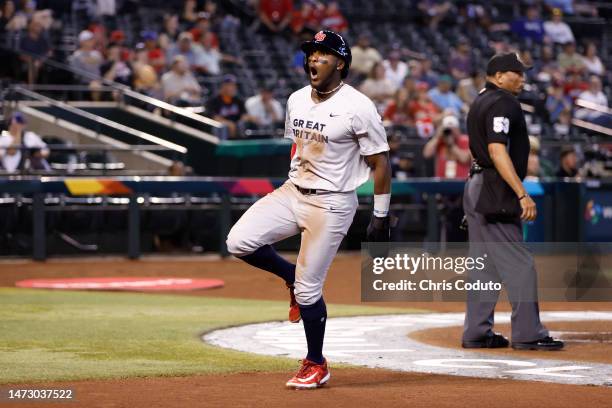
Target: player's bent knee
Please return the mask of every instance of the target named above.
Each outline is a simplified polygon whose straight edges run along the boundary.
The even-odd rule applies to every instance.
[[[321,298],[322,294],[322,289],[313,290],[309,290],[299,287],[301,286],[297,281],[295,284],[295,294],[296,300],[298,304],[303,306],[307,306],[311,305],[315,303]]]
[[[242,256],[247,255],[255,251],[258,248],[252,248],[246,241],[246,240],[238,236],[230,231],[226,240],[226,244],[228,252],[233,255],[238,257]]]

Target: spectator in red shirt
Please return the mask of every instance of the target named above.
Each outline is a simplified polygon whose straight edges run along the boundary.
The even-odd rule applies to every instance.
[[[348,29],[348,23],[346,19],[343,15],[340,10],[337,2],[334,1],[329,3],[326,9],[323,17],[321,23],[322,28],[328,29],[333,31],[342,33],[346,33]]]
[[[278,33],[285,30],[289,24],[292,18],[293,4],[292,0],[260,0],[258,6],[258,13],[260,20],[269,31],[273,33]]]
[[[441,126],[437,130],[436,135],[432,137],[424,147],[423,154],[424,158],[431,158],[435,156],[435,176],[443,178],[466,178],[469,173],[471,158],[469,147],[469,140],[467,136],[461,133],[459,126],[459,120],[454,116],[450,115],[443,118]]]
[[[384,119],[391,122],[395,125],[411,126],[413,124],[410,113],[410,93],[404,88],[400,88],[396,93],[392,101],[388,105],[384,112]]]
[[[198,15],[198,19],[195,26],[190,30],[194,41],[199,43],[204,35],[209,32],[212,34],[213,48],[219,49],[219,41],[217,35],[211,31],[211,23],[209,14],[205,12],[199,12]]]
[[[298,10],[294,10],[292,14],[291,27],[294,34],[299,35],[306,31],[311,33],[318,31],[320,27],[320,17],[321,17],[317,11],[316,4],[312,1],[308,0],[303,2],[301,8]]]
[[[573,101],[584,91],[588,89],[588,83],[584,80],[582,75],[580,71],[576,70],[569,70],[567,73],[567,78],[564,84],[564,91],[565,95],[569,96]]]
[[[420,137],[429,138],[433,134],[434,128],[433,123],[437,120],[440,113],[439,109],[431,100],[428,94],[428,87],[426,83],[421,82],[416,85],[416,98],[409,103],[409,111],[418,133]]]
[[[121,54],[121,60],[125,62],[132,60],[132,53],[130,49],[126,46],[125,39],[125,33],[121,30],[116,30],[110,33],[110,43],[119,45],[121,48],[120,56]]]
[[[149,64],[153,67],[158,74],[162,74],[165,69],[166,65],[165,53],[158,45],[158,37],[156,32],[152,31],[145,31],[140,34],[144,42],[148,57]]]

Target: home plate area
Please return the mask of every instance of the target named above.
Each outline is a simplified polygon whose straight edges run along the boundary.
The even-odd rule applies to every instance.
[[[531,359],[520,356],[510,358],[479,352],[433,346],[411,339],[409,334],[421,330],[463,325],[464,313],[437,313],[429,314],[366,316],[343,318],[330,318],[327,323],[324,353],[332,363],[344,363],[369,367],[406,371],[475,377],[541,381],[572,384],[612,386],[612,364],[536,358]],[[259,354],[297,358],[303,358],[306,346],[302,325],[285,322],[267,322],[213,331],[202,336],[205,342],[221,347]],[[544,322],[594,321],[612,321],[612,312],[546,312],[541,314]],[[552,334],[569,341],[568,350],[571,346],[571,341],[586,341],[609,342],[610,333],[589,334],[570,332],[553,332]],[[497,313],[495,317],[496,323],[510,323],[510,313]],[[571,358],[571,351],[559,352],[559,358]]]

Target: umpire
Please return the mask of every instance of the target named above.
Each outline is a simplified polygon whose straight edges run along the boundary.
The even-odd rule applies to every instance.
[[[471,256],[486,256],[485,268],[480,271],[473,269],[469,276],[470,281],[495,282],[504,283],[512,306],[512,345],[513,349],[536,350],[558,350],[563,348],[563,342],[553,339],[540,321],[537,294],[537,278],[533,258],[523,242],[521,221],[533,221],[536,217],[536,204],[527,193],[522,182],[526,174],[528,157],[530,149],[526,124],[517,96],[524,86],[524,72],[529,68],[523,64],[515,53],[497,54],[489,60],[487,67],[487,83],[471,106],[467,119],[470,150],[474,159],[464,191],[463,207],[467,220]],[[494,311],[500,291],[469,291],[468,295],[462,343],[463,348],[500,348],[509,346],[509,341],[503,336],[493,332]]]

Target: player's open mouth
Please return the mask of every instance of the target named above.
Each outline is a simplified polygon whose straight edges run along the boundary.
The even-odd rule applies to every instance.
[[[310,76],[312,80],[316,80],[317,78],[318,77],[316,68],[312,67],[310,67]]]

